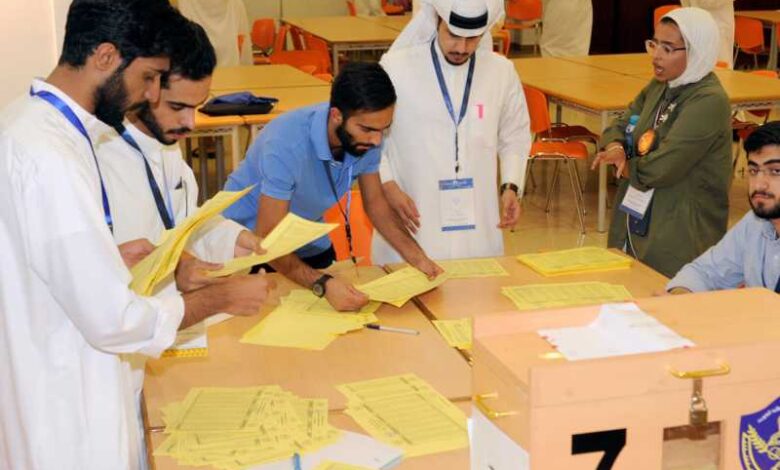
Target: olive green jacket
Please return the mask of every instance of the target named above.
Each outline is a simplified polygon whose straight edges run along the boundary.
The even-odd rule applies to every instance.
[[[630,235],[637,258],[668,277],[674,276],[682,266],[691,261],[720,240],[727,230],[728,206],[728,195],[731,178],[731,139],[730,108],[727,96],[715,74],[711,73],[698,82],[671,89],[664,83],[654,80],[641,91],[621,118],[615,120],[602,136],[601,146],[616,141],[626,144],[625,129],[632,114],[640,116],[634,132],[634,150],[642,134],[652,127],[662,99],[673,104],[668,112],[659,114],[662,118],[656,130],[656,139],[651,151],[645,155],[632,158],[628,161],[629,179],[621,180],[614,204],[614,210],[608,241],[609,247],[624,248],[627,236],[627,215],[618,209],[629,184],[642,191],[654,188],[655,192],[651,204],[650,226],[646,236]]]

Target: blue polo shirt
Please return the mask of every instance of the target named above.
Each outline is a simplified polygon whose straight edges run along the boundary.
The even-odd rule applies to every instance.
[[[328,178],[325,165],[330,166],[339,199],[350,189],[354,180],[363,173],[378,173],[381,154],[381,147],[373,148],[359,158],[347,153],[341,163],[333,159],[328,140],[327,125],[330,103],[322,103],[283,114],[269,123],[258,136],[249,149],[246,157],[228,178],[225,189],[231,191],[241,190],[254,184],[258,185],[253,190],[226,210],[225,216],[251,229],[255,229],[259,197],[265,195],[277,199],[290,201],[290,211],[299,216],[312,221],[321,221],[324,212],[336,203]],[[325,251],[331,244],[329,237],[324,236],[296,251],[299,257],[309,257]]]

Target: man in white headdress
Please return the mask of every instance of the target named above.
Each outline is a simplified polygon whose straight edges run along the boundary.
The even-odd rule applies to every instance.
[[[217,55],[217,67],[253,65],[252,48],[249,20],[243,0],[179,0],[178,7],[181,13],[186,17],[199,24],[205,29]]]
[[[422,0],[418,12],[381,61],[393,81],[398,98],[393,123],[387,137],[380,170],[384,190],[389,202],[429,256],[434,259],[445,259],[498,256],[503,254],[503,239],[501,229],[514,227],[520,214],[519,198],[522,192],[530,144],[529,117],[520,81],[511,62],[492,51],[491,27],[503,18],[504,9],[502,0]],[[399,261],[399,257],[381,236],[375,235],[372,248],[372,260],[377,264]]]
[[[544,0],[543,5],[542,34],[540,45],[542,56],[548,57],[588,56],[591,39],[593,16],[592,0]]]
[[[720,37],[720,47],[718,55],[718,60],[727,64],[729,68],[733,68],[734,40],[735,19],[734,18],[734,0],[681,0],[681,4],[685,7],[697,7],[705,10],[710,13],[718,26]]]

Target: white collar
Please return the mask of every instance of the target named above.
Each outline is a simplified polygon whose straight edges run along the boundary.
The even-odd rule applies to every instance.
[[[90,135],[93,143],[97,143],[98,138],[106,134],[115,132],[113,128],[101,121],[93,114],[87,111],[62,90],[40,78],[34,78],[31,85],[33,92],[46,91],[55,95],[68,105],[79,119],[84,127]]]

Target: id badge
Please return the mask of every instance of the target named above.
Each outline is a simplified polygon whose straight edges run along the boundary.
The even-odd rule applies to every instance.
[[[654,192],[654,188],[647,191],[641,191],[630,185],[618,209],[638,219],[643,219],[650,205]]]
[[[474,230],[476,228],[475,219],[475,199],[473,178],[463,178],[465,179],[447,180],[439,180],[439,189],[441,213],[441,230],[445,232],[454,231]]]

